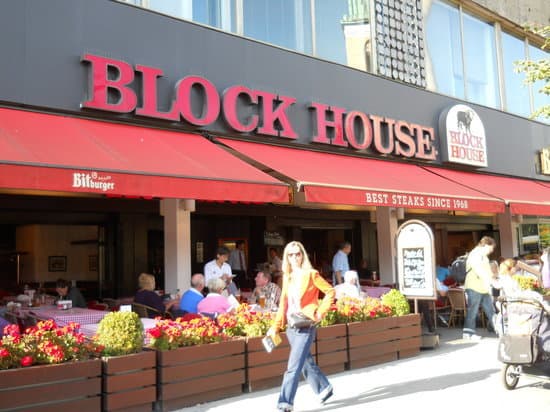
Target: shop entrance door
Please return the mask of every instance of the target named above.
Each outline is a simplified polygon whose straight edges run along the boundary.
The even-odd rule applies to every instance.
[[[332,274],[331,262],[334,255],[337,251],[340,243],[345,240],[352,242],[352,251],[348,257],[351,269],[355,267],[353,259],[354,247],[360,247],[360,245],[354,245],[353,238],[353,231],[350,229],[302,229],[302,241],[309,255],[312,265],[326,278],[331,278]]]

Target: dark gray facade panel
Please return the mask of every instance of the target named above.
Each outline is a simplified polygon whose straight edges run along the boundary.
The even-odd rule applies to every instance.
[[[311,101],[434,127],[437,141],[443,139],[438,130],[439,115],[444,109],[461,101],[372,75],[347,67],[287,51],[108,0],[7,0],[0,5],[0,102],[9,105],[25,105],[57,111],[81,113],[80,103],[87,99],[88,67],[80,62],[81,55],[89,53],[121,60],[133,65],[139,64],[161,68],[165,76],[159,82],[160,110],[169,108],[176,82],[183,77],[193,75],[205,77],[214,84],[220,94],[230,86],[241,84],[247,87],[294,97],[298,101],[289,112],[289,118],[302,143],[308,142],[313,133],[311,112],[306,109]],[[536,171],[536,157],[541,148],[550,146],[550,126],[474,104],[464,103],[473,107],[484,122],[487,138],[489,167],[482,171],[541,179],[545,178]],[[102,118],[123,119],[190,129],[190,125],[137,118],[133,115],[123,115],[87,110],[85,114]],[[221,117],[206,129],[213,134],[234,135]],[[256,136],[256,140],[274,141],[263,136]]]

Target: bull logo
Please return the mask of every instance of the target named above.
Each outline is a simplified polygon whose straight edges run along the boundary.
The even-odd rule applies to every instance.
[[[474,114],[472,110],[468,110],[464,111],[458,111],[457,114],[457,127],[459,130],[463,130],[469,134],[471,133],[470,126],[474,116]]]

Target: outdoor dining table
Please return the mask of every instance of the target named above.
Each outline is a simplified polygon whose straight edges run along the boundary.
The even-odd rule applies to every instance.
[[[104,311],[85,308],[79,308],[77,307],[65,310],[59,309],[55,306],[43,306],[30,308],[29,312],[37,318],[43,320],[53,319],[58,326],[65,326],[72,322],[78,323],[79,325],[99,323],[108,312]]]

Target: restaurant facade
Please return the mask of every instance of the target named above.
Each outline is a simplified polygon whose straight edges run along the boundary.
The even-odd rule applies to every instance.
[[[514,256],[530,251],[522,226],[544,226],[550,219],[550,167],[546,164],[550,145],[550,126],[540,122],[426,90],[422,85],[398,81],[112,0],[37,2],[20,0],[4,2],[0,16],[1,49],[0,80],[0,252],[4,260],[3,287],[32,282],[46,282],[62,277],[81,282],[102,297],[134,294],[139,272],[152,272],[166,291],[187,289],[191,274],[201,270],[220,244],[232,247],[239,238],[245,241],[249,271],[268,259],[268,248],[281,249],[288,240],[303,240],[315,266],[326,273],[338,241],[352,241],[351,265],[359,269],[362,259],[387,284],[396,283],[395,234],[401,222],[416,218],[428,223],[434,232],[437,262],[444,265],[474,245],[483,234],[497,238],[500,256]]]

